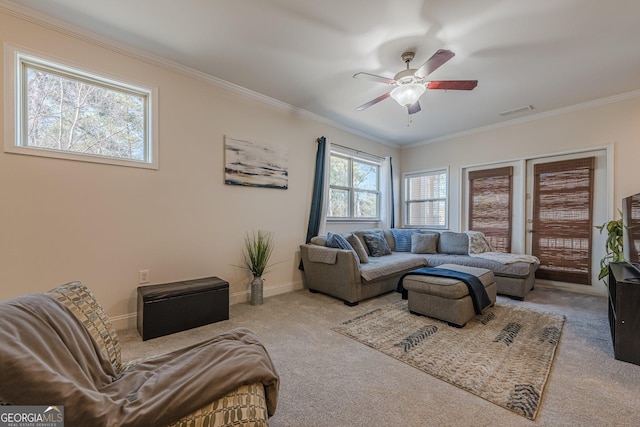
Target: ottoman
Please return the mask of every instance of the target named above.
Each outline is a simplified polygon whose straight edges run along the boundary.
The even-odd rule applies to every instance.
[[[467,285],[458,279],[419,275],[407,275],[403,281],[404,288],[407,292],[409,312],[423,315],[444,321],[453,326],[462,327],[476,315]],[[471,274],[479,278],[484,286],[492,305],[496,302],[497,287],[493,272],[487,269],[449,264],[444,264],[436,267]]]
[[[217,277],[213,276],[206,278],[154,285],[149,285],[138,287],[137,310],[137,327],[143,341],[220,321],[229,319],[229,283]]]

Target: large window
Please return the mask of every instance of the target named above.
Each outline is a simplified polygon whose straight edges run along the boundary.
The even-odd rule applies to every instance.
[[[327,217],[329,219],[354,220],[377,220],[380,216],[380,164],[372,161],[332,152],[330,160],[330,190]]]
[[[148,167],[156,164],[151,128],[152,90],[137,87],[15,51],[12,57],[14,64],[14,118],[13,123],[14,135],[5,145],[6,151],[34,155]]]
[[[446,229],[448,225],[447,169],[415,173],[405,175],[404,184],[405,224],[407,226]]]

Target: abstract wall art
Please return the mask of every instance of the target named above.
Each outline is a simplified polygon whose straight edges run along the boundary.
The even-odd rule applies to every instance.
[[[225,137],[225,184],[245,186],[284,189],[288,189],[288,151],[283,147],[276,147],[259,145],[251,142]]]

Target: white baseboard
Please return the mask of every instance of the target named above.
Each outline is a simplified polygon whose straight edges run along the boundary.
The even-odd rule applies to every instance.
[[[550,289],[556,289],[576,293],[595,296],[603,296],[607,297],[608,293],[607,289],[597,285],[588,286],[588,285],[571,284],[567,283],[552,281],[548,280],[536,279],[535,287],[540,287]]]
[[[123,315],[110,317],[110,319],[115,329],[118,330],[129,329],[137,327],[137,313],[132,313]]]
[[[268,297],[286,293],[301,289],[303,289],[303,284],[301,280],[297,282],[293,282],[285,283],[273,286],[265,287],[263,293],[264,298]],[[247,291],[234,293],[230,295],[230,305],[248,302],[250,298],[250,293],[248,289]]]
[[[301,289],[303,289],[303,281],[298,281],[296,282],[290,282],[264,288],[264,298],[286,293]],[[129,329],[137,327],[137,313],[135,312],[123,315],[110,317],[110,319],[116,330]],[[237,292],[230,295],[229,299],[230,305],[232,305],[249,302],[250,297],[250,293],[248,290],[243,292]]]

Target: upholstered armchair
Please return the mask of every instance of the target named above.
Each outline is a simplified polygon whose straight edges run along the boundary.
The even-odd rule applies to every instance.
[[[212,426],[268,426],[268,404],[263,383],[258,383],[243,385],[169,425],[174,426],[197,427]],[[131,361],[124,363],[121,358],[121,350],[117,334],[109,318],[90,290],[80,282],[73,282],[58,287],[46,293],[67,307],[86,328],[97,344],[103,355],[111,362],[116,374],[124,373],[133,368],[141,361]],[[1,402],[4,397],[0,395],[0,403],[12,404],[12,402]]]

